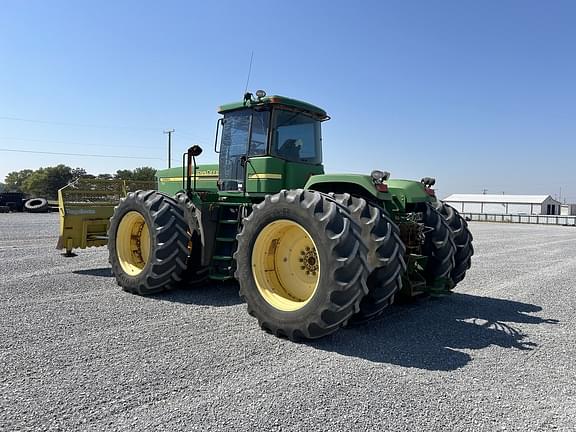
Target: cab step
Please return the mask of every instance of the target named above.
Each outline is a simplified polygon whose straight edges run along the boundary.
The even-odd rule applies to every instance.
[[[225,281],[230,280],[235,278],[231,275],[215,274],[213,274],[208,276],[210,280]]]
[[[223,242],[235,242],[236,240],[235,238],[227,237],[216,237],[216,241]]]
[[[233,257],[231,256],[218,256],[216,255],[211,258],[215,261],[232,261],[233,259]]]

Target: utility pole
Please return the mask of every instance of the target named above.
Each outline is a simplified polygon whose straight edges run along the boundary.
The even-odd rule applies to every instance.
[[[171,141],[172,133],[176,132],[175,131],[174,129],[164,130],[164,134],[168,134],[168,168],[171,168]]]

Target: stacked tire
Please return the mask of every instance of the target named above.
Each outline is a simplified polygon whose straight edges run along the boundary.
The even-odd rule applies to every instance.
[[[26,201],[24,207],[25,211],[32,213],[41,213],[49,211],[48,201],[44,198],[34,198]]]

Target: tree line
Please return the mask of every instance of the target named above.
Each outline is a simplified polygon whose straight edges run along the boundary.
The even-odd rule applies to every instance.
[[[90,174],[83,168],[72,168],[63,164],[51,167],[40,168],[36,170],[26,169],[19,171],[10,172],[5,178],[4,183],[0,183],[0,193],[3,190],[9,192],[22,192],[31,196],[52,199],[57,198],[58,189],[79,178],[100,179],[110,180],[114,179],[121,180],[150,181],[154,181],[155,177],[156,169],[151,167],[140,167],[133,170],[125,169],[116,171],[116,174]]]

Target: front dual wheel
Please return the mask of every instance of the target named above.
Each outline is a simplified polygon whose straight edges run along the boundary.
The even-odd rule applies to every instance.
[[[319,338],[337,330],[357,312],[361,301],[368,291],[366,281],[368,274],[366,248],[362,242],[360,229],[345,208],[329,197],[317,192],[302,190],[288,190],[265,198],[244,221],[242,232],[238,236],[238,249],[235,255],[237,266],[236,277],[240,286],[240,294],[247,304],[248,312],[257,318],[262,327],[278,336],[284,336],[294,340]]]
[[[172,198],[155,191],[138,191],[130,193],[119,202],[110,221],[108,236],[109,261],[118,284],[126,291],[137,294],[146,295],[157,293],[172,287],[182,280],[187,267],[187,261],[194,246],[190,242],[188,227],[182,207]]]
[[[143,215],[136,210],[130,210],[121,218],[118,224],[115,241],[117,256],[117,260],[124,273],[131,276],[136,276],[142,272],[149,260],[151,247],[150,240],[150,230]]]

